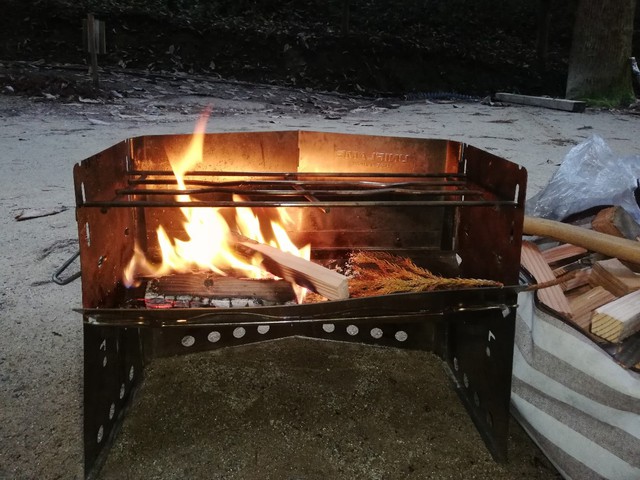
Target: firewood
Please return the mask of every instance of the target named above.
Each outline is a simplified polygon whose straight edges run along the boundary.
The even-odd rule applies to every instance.
[[[557,279],[536,245],[530,242],[525,241],[522,243],[521,258],[521,263],[534,277],[538,283],[551,282]],[[542,289],[537,292],[538,298],[543,304],[562,315],[571,318],[573,314],[567,299],[562,289],[559,285],[554,285],[547,288]]]
[[[542,251],[541,253],[546,262],[550,264],[573,258],[578,257],[587,253],[585,248],[567,243],[565,243]]]
[[[261,267],[270,273],[318,294],[330,300],[340,300],[349,298],[348,277],[310,261],[282,251],[274,247],[247,240],[239,240],[237,246],[262,255]]]
[[[592,221],[592,228],[597,231],[611,235],[632,240],[637,240],[640,235],[640,226],[628,212],[619,206],[601,209]]]
[[[145,305],[150,308],[184,308],[210,306],[226,308],[233,307],[245,307],[269,305],[279,305],[295,303],[295,294],[290,283],[284,280],[262,279],[242,279],[215,275],[204,273],[194,273],[192,274],[175,274],[148,280],[145,296]]]
[[[635,241],[640,240],[640,226],[631,215],[626,210],[619,206],[615,206],[600,210],[592,222],[592,226],[593,230],[611,235],[617,237]],[[623,263],[636,272],[640,272],[640,262],[627,260],[623,259]]]
[[[601,286],[598,286],[578,296],[571,299],[570,304],[574,315],[572,321],[585,330],[589,330],[591,318],[594,309],[613,301],[617,298],[612,294]]]
[[[616,258],[600,261],[594,264],[589,280],[590,284],[595,285],[600,285],[615,295],[620,297],[640,289],[640,275],[636,274],[623,264]]]
[[[604,305],[596,309],[592,318],[591,328],[591,332],[596,335],[612,342],[618,342],[631,335],[640,329],[640,291],[636,291]]]
[[[568,292],[586,285],[588,285],[591,272],[591,267],[587,267],[582,269],[576,270],[574,272],[574,276],[567,280],[560,283],[560,285],[563,291]],[[563,268],[553,269],[553,272],[556,277],[560,277],[566,274],[568,272]]]

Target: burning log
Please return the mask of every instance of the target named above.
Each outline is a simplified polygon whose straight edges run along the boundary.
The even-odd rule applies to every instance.
[[[261,267],[274,275],[296,284],[331,300],[339,300],[349,298],[348,278],[339,273],[307,260],[285,252],[273,247],[238,237],[236,247],[239,251],[247,250],[252,253],[256,252],[262,255]]]
[[[283,280],[259,279],[242,279],[213,275],[205,273],[193,273],[191,274],[176,274],[153,279],[148,282],[145,297],[145,305],[149,308],[184,308],[209,306],[223,308],[289,304],[296,303],[295,294],[290,283]]]

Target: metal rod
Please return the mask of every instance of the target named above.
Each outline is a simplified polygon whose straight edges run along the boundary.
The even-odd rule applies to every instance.
[[[366,177],[381,178],[397,178],[401,177],[412,178],[466,178],[466,174],[462,173],[418,173],[396,172],[278,172],[228,171],[190,171],[183,174],[186,176],[217,176],[226,177],[237,176],[260,177],[281,177],[289,179],[310,177],[349,178],[347,177],[360,178]],[[132,170],[125,173],[130,175],[151,176],[174,176],[173,171],[163,170]]]
[[[129,188],[116,190],[116,195],[201,195],[206,194],[221,193],[245,195],[249,194],[254,195],[285,196],[313,196],[330,195],[359,196],[389,194],[420,195],[482,195],[483,192],[478,190],[422,190],[390,188],[385,188],[361,190],[311,190],[302,188],[293,190],[271,190],[239,189],[220,187],[222,188],[212,187],[211,188],[191,189],[180,190],[178,189],[166,189],[162,190]]]
[[[310,194],[304,194],[305,198],[312,203],[316,203],[320,201],[319,200],[318,198]],[[293,188],[299,192],[304,192],[305,190],[303,186],[299,185],[293,185]],[[326,208],[318,207],[319,210],[324,213],[329,213],[330,209]]]
[[[437,187],[464,186],[468,183],[464,181],[447,181],[405,182],[393,182],[389,183],[368,181],[360,181],[356,182],[340,181],[290,180],[253,180],[225,181],[191,180],[187,179],[182,182],[186,185],[197,186],[225,187],[263,185],[279,185],[308,188],[310,186],[334,186],[338,185],[353,188],[359,187],[368,188],[390,188],[413,187]],[[138,179],[132,179],[128,180],[128,185],[177,185],[177,180],[174,178],[160,179],[150,179],[146,177]]]
[[[99,208],[124,207],[161,207],[165,208],[176,207],[215,207],[226,208],[249,207],[338,207],[415,207],[426,206],[430,207],[461,206],[493,206],[518,207],[517,202],[504,200],[488,200],[470,201],[460,200],[386,201],[322,201],[318,202],[282,201],[245,201],[241,202],[227,201],[191,201],[187,202],[169,201],[128,201],[117,200],[113,201],[87,201],[77,207],[95,207]]]

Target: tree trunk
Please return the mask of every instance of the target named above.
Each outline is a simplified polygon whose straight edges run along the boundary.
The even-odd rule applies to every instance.
[[[601,103],[619,104],[631,102],[634,97],[631,80],[630,61],[632,46],[633,26],[636,0],[579,0],[576,15],[568,71],[566,98],[590,100]]]

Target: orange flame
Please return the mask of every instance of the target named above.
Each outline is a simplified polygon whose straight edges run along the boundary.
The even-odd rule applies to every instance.
[[[300,248],[296,247],[288,236],[283,225],[291,225],[293,221],[284,207],[275,209],[276,213],[270,223],[273,239],[267,241],[261,227],[261,219],[253,209],[246,207],[235,208],[235,223],[238,230],[234,233],[218,208],[192,207],[180,207],[185,218],[183,225],[188,241],[170,237],[161,225],[156,232],[162,259],[159,264],[154,264],[147,259],[144,251],[136,243],[132,258],[123,273],[123,280],[126,286],[138,285],[140,277],[157,277],[173,273],[185,273],[195,271],[210,271],[226,276],[231,269],[237,275],[252,278],[274,277],[259,267],[261,259],[259,254],[248,260],[237,255],[230,241],[231,235],[238,234],[260,243],[268,244],[283,251],[306,259],[310,259],[310,245]],[[186,190],[184,178],[186,173],[192,170],[202,161],[205,129],[210,110],[206,110],[199,119],[191,141],[185,153],[179,157],[170,155],[169,159],[179,190]],[[307,290],[294,286],[298,300],[302,301]],[[186,202],[194,201],[186,194],[177,195],[177,201]],[[241,201],[242,197],[234,195],[234,201]]]

